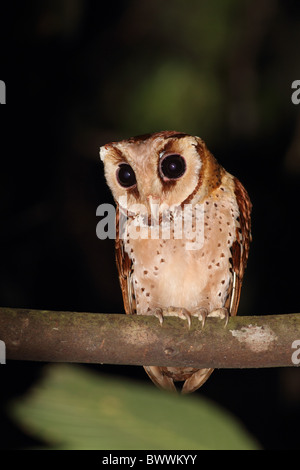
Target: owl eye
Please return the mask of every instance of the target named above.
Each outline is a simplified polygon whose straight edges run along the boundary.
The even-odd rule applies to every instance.
[[[167,156],[161,160],[160,165],[160,172],[163,177],[168,179],[169,180],[173,180],[178,179],[183,176],[186,170],[186,164],[184,159],[181,155],[177,154],[173,154]]]
[[[121,164],[118,169],[117,172],[116,176],[119,183],[122,187],[126,188],[130,188],[136,185],[136,177],[134,171],[130,165],[126,164]]]

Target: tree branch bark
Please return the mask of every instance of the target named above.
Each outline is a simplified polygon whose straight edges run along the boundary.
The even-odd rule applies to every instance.
[[[6,359],[11,360],[58,362],[95,363],[136,365],[183,366],[221,368],[247,368],[297,366],[300,361],[300,314],[290,314],[271,316],[232,317],[225,329],[223,320],[208,318],[203,330],[200,320],[193,318],[190,330],[186,321],[172,317],[165,318],[162,327],[156,317],[128,315],[40,311],[5,308],[0,308],[0,340],[6,344]]]

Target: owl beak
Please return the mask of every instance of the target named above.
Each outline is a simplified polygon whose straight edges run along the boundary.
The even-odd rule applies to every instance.
[[[158,221],[159,217],[160,203],[161,201],[159,197],[151,195],[147,196],[147,199],[149,210],[151,214],[152,220]]]

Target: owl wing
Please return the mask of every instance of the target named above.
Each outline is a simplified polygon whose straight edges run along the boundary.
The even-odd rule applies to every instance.
[[[120,229],[123,230],[123,227],[120,227],[121,223],[120,218],[120,210],[117,204],[116,213],[116,232],[115,251],[116,261],[122,293],[124,305],[125,310],[126,314],[131,314],[136,313],[136,304],[135,300],[134,287],[132,278],[133,270],[133,265],[132,261],[126,252],[124,246],[124,239],[120,235]]]
[[[232,316],[236,316],[239,303],[242,284],[244,274],[247,263],[251,238],[251,213],[252,205],[247,192],[237,178],[234,178],[236,200],[239,208],[239,218],[237,219],[236,232],[236,238],[231,248],[232,258],[232,266],[233,274],[232,279],[231,292],[227,301],[230,314]]]

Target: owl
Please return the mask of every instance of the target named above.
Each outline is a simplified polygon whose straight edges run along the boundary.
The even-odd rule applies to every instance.
[[[186,320],[189,326],[192,317],[198,318],[204,324],[208,316],[225,318],[225,324],[229,317],[237,314],[243,277],[247,262],[251,235],[251,202],[243,185],[223,168],[209,151],[201,138],[174,131],[165,131],[107,144],[100,148],[100,156],[103,161],[106,179],[117,205],[116,216],[116,260],[126,314],[155,315],[162,323],[164,316],[173,315]],[[176,391],[175,381],[183,381],[182,393],[190,393],[199,388],[213,372],[212,368],[172,367],[155,366],[143,366],[151,379],[161,389]]]

